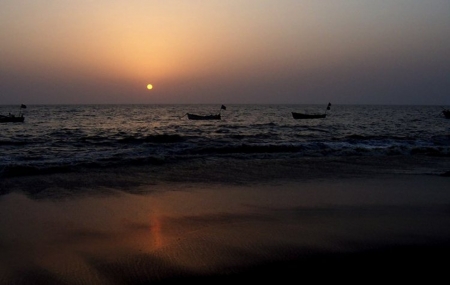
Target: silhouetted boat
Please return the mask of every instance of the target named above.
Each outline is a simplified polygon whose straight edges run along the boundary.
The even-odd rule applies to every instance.
[[[302,113],[292,112],[293,118],[296,119],[310,119],[325,118],[326,116],[326,114],[308,114]]]
[[[221,113],[219,112],[218,114],[202,115],[200,115],[188,113],[184,114],[188,116],[188,119],[193,120],[221,120]],[[221,106],[220,112],[222,110],[226,110],[226,106],[222,105]]]
[[[208,115],[199,115],[187,113],[188,119],[193,120],[221,120],[221,114],[217,114],[213,115],[214,114]]]
[[[23,115],[16,116],[11,114],[7,116],[3,115],[0,115],[0,123],[11,122],[24,122],[24,118]]]
[[[450,109],[444,109],[442,112],[442,114],[446,117],[444,118],[450,119]]]
[[[322,114],[310,114],[304,113],[292,112],[292,115],[294,119],[313,119],[326,118],[326,111]],[[331,105],[331,103],[328,103],[326,110],[331,110],[330,109]]]

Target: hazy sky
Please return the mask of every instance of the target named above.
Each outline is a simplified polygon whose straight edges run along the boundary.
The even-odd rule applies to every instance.
[[[0,6],[0,104],[157,103],[286,103],[385,104],[417,104],[450,105],[450,0],[126,0],[2,0]],[[154,87],[151,91],[145,88],[150,82]]]

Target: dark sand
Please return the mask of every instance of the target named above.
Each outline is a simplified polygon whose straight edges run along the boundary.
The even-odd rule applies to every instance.
[[[450,178],[436,175],[408,175],[401,174],[366,177],[338,178],[297,181],[278,181],[240,185],[193,182],[180,182],[137,185],[130,191],[105,187],[96,189],[84,189],[83,195],[73,196],[50,193],[65,193],[63,188],[46,189],[45,195],[29,195],[16,191],[0,196],[0,284],[107,284],[206,283],[255,282],[297,283],[326,281],[354,283],[424,281],[428,283],[447,278],[450,248]]]

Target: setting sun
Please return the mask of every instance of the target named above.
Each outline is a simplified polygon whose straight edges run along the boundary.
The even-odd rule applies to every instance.
[[[152,84],[148,84],[147,87],[148,90],[151,90],[153,88]]]

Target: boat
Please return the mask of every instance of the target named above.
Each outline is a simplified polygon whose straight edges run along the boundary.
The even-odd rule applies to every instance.
[[[4,115],[0,115],[0,123],[13,122],[24,122],[24,118],[23,115],[16,116],[11,114],[10,114],[6,116]]]
[[[325,118],[326,116],[326,114],[308,114],[302,113],[292,112],[293,118],[296,119],[312,119]]]
[[[189,120],[221,120],[221,114],[220,112],[217,114],[203,115],[199,115],[195,114],[187,113],[186,114]],[[222,110],[226,110],[226,106],[222,105],[221,106],[220,111]]]
[[[322,114],[310,114],[304,113],[292,112],[292,115],[294,119],[315,119],[326,118],[326,111]],[[331,105],[331,103],[328,103],[326,110],[331,110],[330,109]]]
[[[221,114],[219,113],[220,114],[203,115],[199,115],[187,113],[188,119],[193,120],[221,120]]]
[[[446,117],[444,118],[450,119],[450,109],[444,109],[442,112],[442,114]]]

